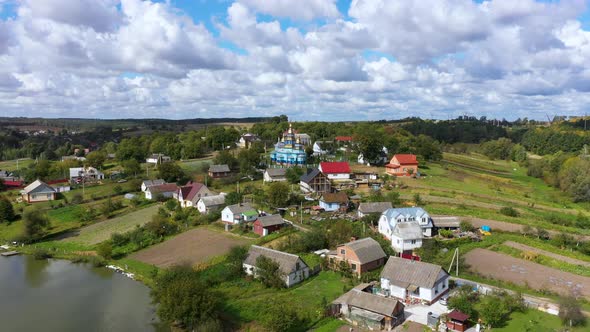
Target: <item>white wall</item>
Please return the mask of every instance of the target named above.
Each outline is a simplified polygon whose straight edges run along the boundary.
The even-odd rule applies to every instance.
[[[392,242],[392,246],[397,252],[401,252],[405,250],[411,250],[422,247],[422,239],[414,239],[416,243],[412,244],[412,239],[407,239],[405,240],[395,235],[392,235],[391,238]]]
[[[234,223],[234,216],[230,209],[226,207],[222,210],[222,214],[221,219],[222,221],[230,223]]]
[[[346,173],[338,173],[336,174],[326,174],[328,179],[333,180],[339,180],[346,179],[350,179],[350,174]]]
[[[319,206],[325,210],[326,211],[336,211],[338,210],[340,205],[337,203],[328,203],[321,201],[320,200]]]

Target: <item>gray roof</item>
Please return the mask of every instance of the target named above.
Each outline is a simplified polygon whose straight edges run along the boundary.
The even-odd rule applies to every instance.
[[[358,210],[363,213],[365,214],[370,213],[383,213],[385,210],[390,209],[393,207],[391,203],[392,202],[363,202],[365,203],[360,203],[359,206]]]
[[[217,173],[224,172],[230,172],[229,166],[227,164],[223,164],[221,165],[211,165],[209,169],[209,172]]]
[[[0,170],[0,177],[4,178],[6,177],[8,177],[12,174],[10,173],[9,172],[4,170]]]
[[[287,274],[297,271],[296,267],[296,263],[300,262],[300,268],[303,268],[307,266],[299,256],[260,246],[252,245],[249,250],[246,258],[244,263],[252,266],[256,266],[256,259],[260,256],[264,256],[278,263],[283,273]]]
[[[163,185],[161,184],[167,183],[162,179],[157,179],[155,180],[144,180],[142,183],[147,187],[158,185]]]
[[[346,304],[350,306],[370,311],[382,315],[390,317],[396,316],[396,312],[403,310],[403,305],[398,301],[392,298],[388,298],[362,291],[362,289],[367,288],[369,284],[361,284],[343,295],[336,299],[333,303],[338,304]],[[397,306],[402,306],[401,308]]]
[[[271,177],[284,177],[286,174],[286,169],[284,168],[268,168],[267,170],[266,168],[266,173]]]
[[[409,208],[394,208],[388,209],[382,213],[390,220],[390,221],[400,215],[407,216],[411,216],[417,218],[418,218],[427,213],[423,208],[419,207],[413,207]]]
[[[25,187],[22,192],[25,194],[40,193],[56,193],[55,189],[50,186],[42,181],[38,179],[37,180]]]
[[[99,174],[104,174],[96,169],[97,168],[91,167],[76,167],[74,168],[69,168],[69,170],[70,178],[74,177],[78,177],[91,175],[94,174],[98,175]]]
[[[452,216],[435,216],[437,217],[432,217],[432,220],[435,227],[447,228],[459,228],[460,226],[460,220],[458,217]]]
[[[225,202],[225,195],[220,194],[220,195],[209,196],[201,197],[201,199],[200,199],[206,207],[213,206],[223,205]]]
[[[378,242],[372,238],[368,237],[354,241],[343,244],[343,246],[348,246],[352,250],[353,250],[359,259],[360,264],[365,264],[386,257],[386,255]]]
[[[306,183],[310,183],[314,178],[320,174],[323,174],[317,168],[313,168],[315,169],[308,170],[308,172],[300,177],[300,181]]]
[[[427,288],[433,288],[437,281],[444,275],[449,275],[443,268],[437,265],[393,256],[390,256],[381,274],[381,278],[389,279],[390,282],[395,285],[406,288],[410,285]]]
[[[272,215],[264,216],[258,218],[263,227],[267,227],[277,225],[285,224],[285,222],[282,217],[281,215],[277,214],[276,215]]]
[[[423,238],[423,234],[422,229],[418,223],[419,222],[402,222],[397,224],[393,230],[393,234],[402,239],[419,239]]]
[[[234,214],[245,213],[243,212],[250,211],[257,211],[248,203],[239,203],[241,204],[236,204],[227,206],[226,208],[227,208]]]

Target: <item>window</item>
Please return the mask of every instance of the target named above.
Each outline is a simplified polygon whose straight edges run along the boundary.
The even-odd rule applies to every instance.
[[[356,264],[351,264],[351,269],[354,271],[356,271]]]
[[[296,264],[296,270],[300,270],[300,264],[298,261]]]
[[[345,249],[341,249],[340,252],[341,255],[345,255]]]
[[[416,244],[416,240],[411,240],[411,244]]]
[[[435,287],[435,294],[438,294],[439,292],[438,287]]]

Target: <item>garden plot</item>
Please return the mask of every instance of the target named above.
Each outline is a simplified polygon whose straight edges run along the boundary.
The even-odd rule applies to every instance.
[[[163,268],[186,263],[193,265],[206,262],[216,256],[224,255],[229,251],[231,247],[249,244],[251,241],[234,236],[202,228],[197,228],[178,235],[166,241],[133,254],[131,258],[145,263],[155,265]]]
[[[590,299],[590,278],[580,276],[570,273],[564,272],[535,263],[487,250],[478,248],[469,252],[464,256],[466,265],[469,265],[471,270],[489,278],[510,282],[515,284],[524,285],[537,290],[548,290],[553,292],[567,295],[573,293],[581,295]]]

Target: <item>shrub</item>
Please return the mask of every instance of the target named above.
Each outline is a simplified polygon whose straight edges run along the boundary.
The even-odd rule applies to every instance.
[[[43,248],[35,248],[33,251],[33,257],[37,260],[42,260],[47,259],[52,257],[52,255],[47,249]]]
[[[470,223],[466,221],[461,221],[460,223],[460,227],[461,231],[466,232],[473,232],[475,229],[475,227]]]
[[[77,193],[73,195],[71,202],[74,204],[79,204],[83,202],[83,196],[79,193]]]
[[[504,215],[512,217],[518,217],[519,215],[518,211],[511,207],[502,207],[499,212]]]
[[[105,241],[98,246],[97,251],[98,255],[99,255],[105,259],[107,260],[111,258],[112,256],[112,251],[113,251],[111,243],[107,241]]]
[[[449,230],[441,229],[439,232],[440,235],[445,238],[453,238],[453,232]]]

